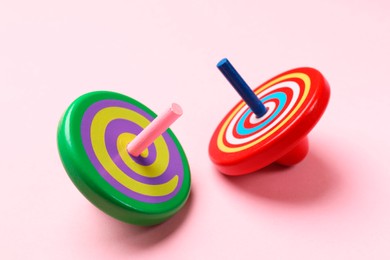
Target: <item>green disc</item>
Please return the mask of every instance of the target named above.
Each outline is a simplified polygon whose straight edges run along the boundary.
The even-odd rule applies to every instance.
[[[87,199],[100,209],[109,215],[124,222],[145,226],[161,223],[176,213],[185,203],[189,195],[191,182],[189,164],[183,149],[173,132],[169,129],[159,137],[139,157],[134,157],[127,152],[126,147],[156,116],[148,107],[129,97],[113,92],[99,91],[85,94],[74,101],[65,112],[59,123],[57,139],[59,152],[64,168],[75,185]]]

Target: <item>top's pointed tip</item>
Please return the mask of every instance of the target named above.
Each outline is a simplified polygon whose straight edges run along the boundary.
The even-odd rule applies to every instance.
[[[183,114],[183,111],[180,105],[176,103],[172,103],[170,109],[175,115],[180,116]]]
[[[229,63],[229,60],[226,58],[221,59],[217,64],[218,69],[219,68],[223,66],[224,64]]]

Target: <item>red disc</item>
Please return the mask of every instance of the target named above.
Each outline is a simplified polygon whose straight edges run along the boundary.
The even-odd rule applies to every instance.
[[[329,100],[330,94],[329,84],[320,72],[312,68],[298,68],[283,73],[271,79],[253,90],[267,109],[267,113],[259,119],[243,101],[239,102],[225,117],[217,127],[211,139],[209,146],[209,154],[212,161],[220,172],[229,175],[240,175],[252,172],[262,168],[278,160],[295,148],[300,141],[304,139],[320,118],[325,110]]]

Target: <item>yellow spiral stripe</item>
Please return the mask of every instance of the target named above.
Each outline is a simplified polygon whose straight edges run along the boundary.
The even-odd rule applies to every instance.
[[[279,77],[260,88],[255,91],[256,96],[263,91],[271,86],[288,79],[295,78],[299,78],[303,80],[304,84],[304,91],[302,97],[291,113],[286,116],[286,118],[268,132],[259,138],[245,145],[240,146],[236,147],[227,147],[223,141],[224,132],[225,133],[228,126],[233,118],[240,110],[246,104],[243,100],[240,104],[229,116],[225,121],[219,132],[217,140],[217,144],[219,149],[224,152],[229,153],[238,152],[249,148],[259,143],[267,138],[280,129],[298,110],[301,107],[307,96],[310,88],[311,82],[310,77],[303,73],[293,73]]]
[[[142,195],[153,196],[162,196],[167,195],[174,191],[178,183],[178,176],[176,175],[166,183],[153,185],[139,182],[126,175],[112,160],[106,149],[105,138],[105,129],[110,122],[115,119],[122,119],[134,122],[144,129],[149,123],[148,119],[137,113],[128,109],[117,107],[109,107],[101,110],[96,114],[91,124],[91,137],[93,149],[97,158],[106,171],[117,181],[127,188]],[[158,137],[155,142],[156,152],[156,160],[151,165],[145,166],[137,164],[127,153],[126,146],[134,137],[134,135],[122,133],[117,140],[117,147],[121,157],[127,166],[132,170],[138,174],[149,177],[156,177],[162,174],[168,166],[169,158],[169,153],[165,142],[162,136]]]

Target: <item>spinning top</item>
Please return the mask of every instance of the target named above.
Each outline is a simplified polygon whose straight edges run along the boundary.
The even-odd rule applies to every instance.
[[[329,85],[321,73],[313,68],[298,68],[283,73],[269,80],[252,91],[226,58],[216,65],[237,91],[243,99],[228,113],[215,130],[209,145],[209,154],[212,161],[220,172],[229,175],[241,175],[255,171],[275,162],[284,165],[293,165],[304,159],[308,152],[308,142],[307,135],[319,120],[326,108],[330,95]]]
[[[182,147],[174,134],[168,127],[182,112],[180,106],[173,104],[166,113],[158,117],[147,107],[134,99],[117,93],[101,91],[86,94],[75,100],[66,111],[59,123],[58,132],[58,149],[64,166],[70,178],[84,196],[100,209],[109,215],[122,221],[138,225],[154,225],[164,221],[176,213],[185,203],[189,195],[190,187],[190,171],[188,162]]]

